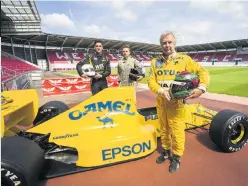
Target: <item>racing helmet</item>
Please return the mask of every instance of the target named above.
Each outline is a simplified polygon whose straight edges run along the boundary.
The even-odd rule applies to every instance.
[[[131,68],[130,71],[129,75],[129,79],[133,81],[137,81],[138,80],[138,76],[144,76],[144,75],[140,69],[136,68]]]
[[[88,77],[92,77],[95,76],[95,70],[91,64],[85,64],[82,66],[82,71],[84,75],[85,73]]]
[[[182,72],[176,75],[175,80],[171,83],[170,88],[170,94],[173,99],[184,99],[189,96],[193,89],[197,88],[200,82],[200,81],[197,75],[196,74],[185,71]]]

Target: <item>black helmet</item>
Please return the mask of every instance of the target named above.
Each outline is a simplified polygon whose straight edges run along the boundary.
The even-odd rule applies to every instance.
[[[133,81],[137,81],[139,75],[140,76],[144,76],[144,75],[141,70],[140,70],[136,68],[131,68],[130,71],[129,75],[129,79]]]

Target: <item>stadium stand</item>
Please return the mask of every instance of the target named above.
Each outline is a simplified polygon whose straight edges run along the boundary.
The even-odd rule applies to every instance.
[[[31,85],[31,81],[35,79],[41,79],[43,73],[37,65],[37,61],[33,60],[37,54],[36,52],[36,48],[24,47],[26,45],[30,45],[30,43],[22,40],[18,42],[14,38],[10,37],[10,35],[18,37],[20,35],[38,35],[41,33],[40,16],[37,9],[34,1],[29,1],[15,0],[17,1],[2,0],[1,3],[1,90],[20,89],[29,88]],[[12,40],[4,45],[2,44],[3,36],[4,36]],[[19,47],[13,46],[13,43],[17,44]]]
[[[8,69],[16,72],[16,74],[21,74],[25,72],[36,70],[39,70],[39,68],[38,68],[32,64],[26,63],[15,58],[8,57],[4,56],[1,56],[2,67],[6,69]]]
[[[18,79],[18,76],[22,71],[24,74],[36,72],[38,79],[42,77],[42,73],[41,69],[45,71],[70,70],[75,69],[77,62],[85,58],[86,54],[94,52],[94,41],[100,39],[103,43],[104,51],[104,55],[108,56],[111,62],[112,68],[116,68],[118,60],[122,59],[121,50],[124,45],[129,45],[133,52],[133,56],[138,60],[143,61],[144,66],[149,67],[152,59],[154,57],[162,54],[161,46],[157,44],[152,44],[129,41],[115,40],[111,40],[99,38],[93,38],[74,36],[45,33],[41,31],[40,21],[40,17],[34,1],[25,1],[19,0],[15,1],[3,0],[1,6],[2,21],[1,34],[1,50],[8,55],[2,58],[3,63],[2,70],[2,80],[5,84],[9,79]],[[176,50],[180,53],[185,53],[189,55],[196,61],[205,66],[215,65],[216,66],[248,66],[248,38],[244,39],[225,41],[211,43],[177,46]],[[10,63],[17,67],[8,66]]]
[[[71,70],[75,69],[75,65],[80,61],[85,59],[85,56],[89,53],[77,52],[72,52],[62,51],[64,52],[58,51],[48,51],[47,54],[50,67],[54,70]],[[122,59],[122,58],[121,54],[116,54],[105,51],[104,54],[104,56],[108,57],[110,59],[112,68],[113,67],[114,69],[117,65],[118,60]],[[146,55],[136,54],[133,55],[137,60],[142,61],[143,61],[145,66],[149,66],[150,63],[152,58]]]
[[[33,71],[40,70],[40,68],[33,64],[19,59],[15,57],[10,54],[3,52],[2,51],[1,58],[1,81],[6,81],[19,76],[25,73],[27,73]]]
[[[7,0],[1,0],[1,34],[29,34],[29,33],[33,34],[37,34],[41,33],[41,27],[40,23],[41,21],[40,16],[36,7],[36,5],[34,1],[29,1],[17,0],[13,1]]]
[[[248,60],[247,58],[248,54],[237,54],[236,51],[231,51],[233,52],[213,52],[199,53],[189,54],[195,61],[200,62],[233,62],[237,59],[239,59],[244,62],[247,62]]]

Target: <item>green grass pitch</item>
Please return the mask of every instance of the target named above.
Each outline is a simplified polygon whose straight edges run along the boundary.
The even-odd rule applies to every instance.
[[[210,85],[208,89],[208,92],[224,94],[233,95],[237,96],[248,97],[248,67],[205,67],[209,70],[210,76]],[[75,71],[65,71],[65,73],[73,74],[77,74],[77,72]],[[114,68],[112,70],[112,74],[116,74],[118,69]],[[144,83],[147,83],[147,78],[145,78],[140,82]],[[148,75],[149,69],[150,68],[146,68],[146,72]]]

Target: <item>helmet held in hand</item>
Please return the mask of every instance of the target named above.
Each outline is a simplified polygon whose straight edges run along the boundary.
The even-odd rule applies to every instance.
[[[140,70],[137,68],[131,68],[130,71],[129,75],[129,79],[133,81],[137,81],[139,77],[140,76],[144,76],[144,75],[141,70]]]
[[[175,80],[171,83],[170,88],[170,94],[173,99],[184,99],[189,96],[193,89],[197,88],[200,82],[200,81],[197,75],[196,74],[184,71],[176,75]]]
[[[83,74],[87,75],[89,77],[94,77],[96,75],[95,70],[91,64],[86,64],[82,66],[82,70]]]

